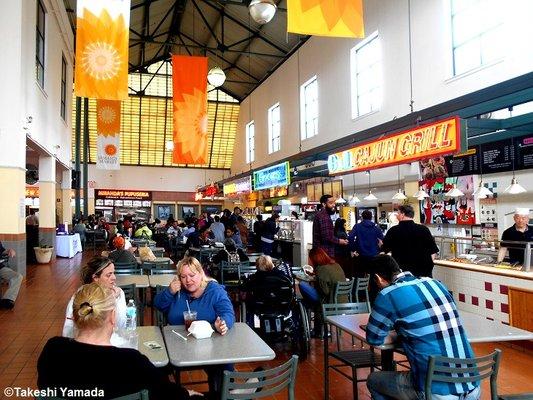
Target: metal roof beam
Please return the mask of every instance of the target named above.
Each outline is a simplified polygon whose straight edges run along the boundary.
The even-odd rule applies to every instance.
[[[207,28],[216,42],[218,46],[222,45],[221,41],[218,38],[212,27],[210,25],[199,6],[197,5],[196,0],[191,0],[192,3],[194,7],[198,12],[204,24]]]

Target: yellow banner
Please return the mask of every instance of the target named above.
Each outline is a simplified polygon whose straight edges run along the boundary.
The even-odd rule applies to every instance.
[[[287,30],[290,32],[310,35],[340,37],[360,38],[364,37],[363,4],[363,0],[288,0],[287,5]]]
[[[113,100],[125,100],[128,96],[128,51],[130,8],[130,0],[78,0],[77,7],[76,50],[75,79],[75,96]]]
[[[121,112],[121,102],[114,100],[97,100],[97,160],[96,165],[97,169],[104,169],[115,170],[120,169],[120,134]]]
[[[453,153],[460,150],[460,123],[458,117],[453,117],[448,119],[425,125],[409,130],[394,134],[385,138],[360,145],[350,149],[332,154],[328,158],[328,168],[330,174],[335,174],[361,171],[410,162],[423,158]]]

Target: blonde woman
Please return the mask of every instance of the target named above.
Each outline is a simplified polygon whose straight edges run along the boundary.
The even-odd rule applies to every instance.
[[[38,387],[42,390],[54,390],[57,397],[69,397],[68,390],[83,390],[88,396],[109,399],[137,392],[145,389],[149,390],[151,399],[187,399],[198,394],[194,392],[189,392],[182,387],[171,383],[166,376],[155,367],[146,356],[133,349],[112,347],[110,340],[116,323],[116,302],[115,293],[107,287],[94,283],[80,287],[74,297],[73,304],[73,318],[78,334],[75,340],[63,337],[55,337],[48,340],[38,360]]]
[[[81,270],[81,280],[82,284],[88,284],[93,282],[98,283],[111,290],[115,297],[115,307],[116,329],[124,329],[126,326],[126,302],[125,295],[122,289],[116,286],[116,279],[113,261],[105,257],[95,256]],[[67,305],[66,316],[62,336],[67,337],[74,338],[77,332],[75,327],[73,315],[73,302],[76,294],[74,294]],[[114,334],[112,338],[112,344],[117,345],[123,342],[121,338]]]

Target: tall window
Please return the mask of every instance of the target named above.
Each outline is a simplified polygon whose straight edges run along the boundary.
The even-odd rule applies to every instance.
[[[381,46],[377,31],[351,50],[351,73],[352,95],[352,119],[369,113],[380,109],[382,101],[382,65]]]
[[[268,122],[269,144],[269,154],[273,153],[280,150],[280,107],[279,102],[271,107],[268,111]]]
[[[44,88],[44,76],[45,54],[45,11],[43,6],[40,0],[37,0],[37,12],[36,35],[36,77],[37,81],[42,88]]]
[[[452,45],[453,49],[453,74],[458,75],[487,64],[503,57],[508,38],[504,34],[503,30],[506,7],[506,3],[496,0],[477,0],[471,1],[451,0]]]
[[[64,121],[65,119],[66,121],[66,104],[67,82],[67,63],[64,56],[62,56],[61,79],[61,95],[60,114]]]
[[[301,125],[301,139],[303,140],[314,136],[318,134],[318,90],[317,77],[315,76],[302,85],[300,89]]]
[[[246,125],[246,162],[249,163],[253,162],[255,158],[254,154],[255,150],[255,124],[253,120]]]

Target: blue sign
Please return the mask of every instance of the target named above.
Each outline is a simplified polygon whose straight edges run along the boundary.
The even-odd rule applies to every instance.
[[[286,186],[290,184],[289,162],[284,162],[284,163],[276,165],[260,170],[253,172],[253,178],[254,190],[259,190],[266,189],[278,186]]]

